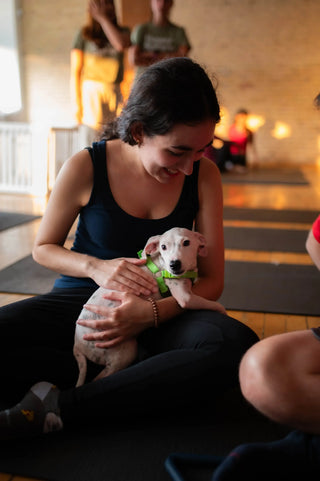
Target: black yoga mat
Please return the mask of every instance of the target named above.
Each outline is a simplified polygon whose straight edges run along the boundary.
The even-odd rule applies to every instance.
[[[307,315],[320,315],[320,274],[314,265],[299,265],[258,263],[252,262],[227,261],[225,271],[225,288],[221,300],[227,309],[237,310],[267,312]],[[28,256],[0,272],[0,292],[8,292],[26,294],[42,294],[50,291],[58,275],[38,265]]]
[[[320,211],[312,210],[295,210],[287,209],[289,210],[268,209],[240,208],[228,206],[224,206],[223,216],[225,220],[235,220],[250,221],[271,222],[296,223],[304,223],[309,224],[313,223],[320,213]]]
[[[43,267],[38,264],[33,260],[31,255],[30,255],[0,271],[0,292],[4,292],[26,294],[42,294],[48,292],[52,289],[54,281],[58,276],[58,274]]]
[[[320,273],[315,266],[283,264],[274,264],[236,261],[227,261],[225,272],[225,289],[219,301],[229,310],[252,311],[278,313],[316,316],[320,316]]]
[[[309,183],[300,169],[265,168],[258,169],[248,170],[248,172],[244,173],[223,172],[221,176],[224,184],[228,183],[247,184],[263,184],[298,185],[309,185]]]
[[[0,471],[28,477],[34,477],[55,481],[168,481],[172,480],[165,468],[165,460],[173,452],[216,455],[226,455],[237,445],[244,442],[271,441],[284,437],[288,431],[264,418],[247,405],[240,397],[231,391],[229,398],[224,397],[217,404],[218,393],[213,392],[209,409],[193,405],[186,414],[173,408],[170,412],[159,412],[154,414],[154,419],[145,414],[136,419],[127,419],[124,411],[122,420],[113,423],[111,412],[109,422],[98,421],[90,427],[86,427],[80,418],[78,427],[26,441],[4,442],[0,444]],[[194,473],[192,481],[204,481]],[[208,472],[208,481],[212,478]]]
[[[309,229],[296,230],[284,229],[255,228],[249,227],[234,227],[224,226],[225,249],[230,249],[264,251],[275,252],[273,251],[285,252],[306,253],[305,243],[308,235]]]
[[[40,218],[40,216],[26,214],[13,212],[8,212],[0,211],[0,231],[6,230],[6,229],[29,222],[36,219]]]

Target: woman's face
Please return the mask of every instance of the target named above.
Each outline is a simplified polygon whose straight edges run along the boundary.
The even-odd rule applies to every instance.
[[[245,128],[247,124],[248,115],[244,113],[237,113],[235,117],[235,123],[240,126],[240,127]]]
[[[151,0],[151,9],[154,15],[161,13],[163,15],[167,17],[173,4],[173,0]]]
[[[145,169],[148,173],[162,183],[168,183],[179,176],[191,175],[193,170],[193,164],[202,157],[205,148],[212,143],[215,123],[212,119],[207,119],[198,124],[193,126],[182,124],[175,125],[171,131],[164,135],[158,135],[153,137],[149,137],[142,135],[142,142],[139,149],[140,158]]]

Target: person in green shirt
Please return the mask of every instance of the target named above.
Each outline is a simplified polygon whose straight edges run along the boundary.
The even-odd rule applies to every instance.
[[[173,4],[173,0],[151,0],[151,4],[152,18],[150,22],[137,25],[133,30],[131,36],[131,41],[132,45],[129,50],[129,59],[136,69],[136,75],[138,75],[148,66],[156,62],[165,58],[186,56],[191,48],[187,35],[183,27],[173,24],[169,19],[169,15]]]

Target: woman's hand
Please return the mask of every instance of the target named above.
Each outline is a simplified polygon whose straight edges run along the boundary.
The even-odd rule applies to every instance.
[[[130,45],[130,33],[128,29],[123,30],[118,27],[117,22],[115,9],[113,0],[90,0],[88,10],[93,19],[97,21],[100,25],[110,43],[117,51],[121,52]]]
[[[115,12],[113,4],[114,3],[107,0],[90,0],[88,9],[91,16],[99,23],[105,18],[109,19],[109,20],[113,21],[115,16]]]
[[[138,296],[148,296],[158,291],[158,286],[156,281],[151,274],[140,267],[146,263],[145,259],[127,258],[119,258],[115,259],[102,261],[103,260],[95,259],[92,273],[90,273],[91,278],[100,286],[109,289],[116,290],[122,292],[129,292]]]
[[[96,320],[88,320],[80,319],[76,322],[83,326],[97,330],[89,334],[84,335],[84,340],[91,341],[95,341],[95,346],[99,348],[109,348],[129,339],[134,338],[141,332],[147,328],[153,326],[153,311],[151,303],[144,299],[129,293],[123,293],[116,291],[111,291],[102,297],[119,302],[120,305],[113,307],[108,307],[91,304],[85,304],[84,306],[87,310],[103,317]]]

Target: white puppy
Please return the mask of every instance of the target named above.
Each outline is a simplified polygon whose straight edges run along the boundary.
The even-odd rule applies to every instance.
[[[143,269],[149,269],[156,278],[159,285],[159,294],[152,297],[158,299],[168,290],[182,308],[193,309],[206,309],[215,310],[225,313],[224,307],[217,302],[206,299],[196,295],[191,291],[192,283],[197,275],[197,256],[207,256],[207,251],[205,237],[198,233],[184,228],[173,228],[161,235],[150,237],[140,257],[147,259],[147,264],[142,266]],[[87,341],[83,339],[84,335],[94,330],[77,324],[75,333],[74,354],[79,366],[79,377],[76,386],[84,385],[87,369],[87,359],[104,367],[96,379],[100,379],[128,366],[133,362],[137,354],[137,344],[135,339],[131,339],[111,348],[105,349],[97,348],[94,341]],[[104,298],[107,290],[100,286],[88,300],[88,304],[104,305],[111,308],[118,306],[119,302]],[[101,317],[83,308],[78,319],[97,319]]]

